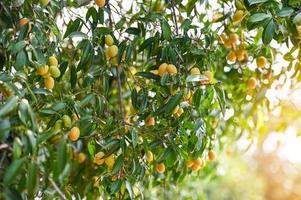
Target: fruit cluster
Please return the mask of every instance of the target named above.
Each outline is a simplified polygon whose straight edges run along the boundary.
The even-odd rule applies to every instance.
[[[44,64],[45,65],[40,65],[37,69],[37,74],[43,77],[44,79],[44,86],[49,90],[54,88],[54,78],[56,78],[60,77],[61,74],[59,69],[58,66],[58,62],[56,58],[57,57],[51,56],[48,60],[48,65]]]

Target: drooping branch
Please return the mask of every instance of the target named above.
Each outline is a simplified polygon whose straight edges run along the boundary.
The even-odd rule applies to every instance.
[[[48,179],[52,185],[53,187],[56,191],[61,197],[62,199],[67,200],[66,196],[65,195],[56,184],[51,177],[48,177]]]

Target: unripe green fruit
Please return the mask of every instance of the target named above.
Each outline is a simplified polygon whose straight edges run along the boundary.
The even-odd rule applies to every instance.
[[[50,0],[39,0],[40,3],[42,7],[47,6]]]
[[[52,77],[56,78],[60,77],[61,73],[58,67],[54,66],[50,66],[49,71]]]
[[[56,131],[60,131],[61,130],[63,121],[62,120],[58,120],[55,122],[54,129]]]
[[[69,128],[71,128],[72,124],[71,118],[67,115],[64,115],[62,118],[64,126],[64,127]]]

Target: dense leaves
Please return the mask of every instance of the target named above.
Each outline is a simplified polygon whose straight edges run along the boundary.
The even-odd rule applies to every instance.
[[[95,199],[101,195],[110,199],[126,199],[143,198],[143,187],[179,182],[192,173],[210,173],[214,168],[215,151],[223,147],[223,138],[238,139],[243,131],[260,129],[259,125],[254,129],[247,119],[254,118],[255,123],[259,117],[258,110],[267,108],[265,94],[269,87],[286,72],[286,67],[274,74],[271,65],[279,51],[270,45],[274,41],[287,44],[291,51],[284,56],[294,71],[294,77],[300,77],[301,63],[292,54],[297,50],[301,34],[300,5],[292,1],[247,0],[219,1],[214,5],[208,1],[191,0],[186,3],[179,1],[136,1],[126,9],[120,1],[79,1],[43,0],[39,2],[31,0],[17,1],[0,1],[0,99],[0,169],[0,198],[11,199],[32,199],[38,196],[47,199],[62,198]],[[204,11],[214,11],[211,19]],[[253,64],[255,69],[248,67]]]

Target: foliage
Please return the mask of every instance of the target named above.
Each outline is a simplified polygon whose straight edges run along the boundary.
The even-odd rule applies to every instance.
[[[301,20],[300,5],[294,1],[247,0],[243,1],[217,0],[218,10],[211,21],[204,11],[216,9],[207,1],[190,0],[185,4],[181,1],[134,1],[129,10],[123,10],[121,2],[103,1],[76,1],[42,0],[38,2],[31,0],[5,1],[0,1],[0,68],[0,83],[2,98],[0,112],[1,170],[0,174],[2,197],[6,199],[21,199],[41,196],[46,199],[75,197],[93,199],[101,195],[113,198],[135,198],[138,183],[145,185],[150,183],[154,186],[169,182],[178,183],[188,174],[202,169],[209,151],[223,145],[221,138],[225,136],[235,140],[241,128],[251,130],[245,118],[258,116],[254,114],[258,108],[266,108],[265,91],[288,70],[294,70],[293,78],[300,76],[300,63],[292,54],[298,50]],[[289,53],[283,56],[292,64],[273,75],[272,66],[274,57],[281,52],[269,44],[273,39],[280,43],[294,44]],[[247,66],[260,55],[266,58],[263,65],[252,70]],[[229,108],[234,108],[234,116],[226,121],[223,117]],[[255,29],[255,35],[248,34]],[[147,159],[145,153],[150,152]]]

